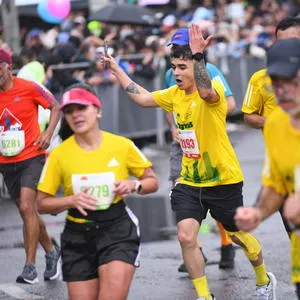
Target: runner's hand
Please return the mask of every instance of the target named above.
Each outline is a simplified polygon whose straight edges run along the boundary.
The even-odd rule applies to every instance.
[[[192,24],[189,30],[190,47],[193,54],[197,53],[198,52],[203,53],[206,48],[209,44],[211,40],[213,37],[212,35],[208,36],[205,40],[202,34],[202,31],[199,25],[195,24]]]
[[[135,188],[135,184],[136,184],[134,180],[122,180],[115,182],[115,187],[116,187],[114,191],[113,192],[118,196],[124,198],[128,196],[133,192]]]
[[[88,189],[85,190],[85,191],[75,194],[72,197],[72,207],[77,209],[82,215],[87,216],[88,212],[87,214],[86,210],[96,210],[97,204],[97,198],[94,197],[88,194]]]
[[[236,224],[239,229],[243,231],[250,231],[256,228],[260,223],[262,221],[260,213],[259,208],[253,207],[241,207],[237,208],[236,213],[234,217]]]
[[[173,141],[178,142],[176,143],[180,143],[179,132],[180,131],[176,128],[172,128],[171,131]]]
[[[113,56],[108,55],[107,56],[103,56],[100,58],[100,62],[112,71],[112,73],[116,73],[119,67],[117,62],[116,62],[115,58],[111,57]]]
[[[37,140],[35,141],[34,145],[37,145],[37,149],[39,150],[43,149],[46,150],[50,145],[51,139],[51,135],[46,132],[48,131],[45,131],[45,132],[41,134]]]

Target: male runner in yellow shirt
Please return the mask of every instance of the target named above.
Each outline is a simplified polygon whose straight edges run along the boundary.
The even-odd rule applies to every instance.
[[[244,113],[244,120],[250,127],[263,130],[266,119],[277,106],[277,103],[275,95],[271,86],[272,82],[270,76],[268,76],[266,69],[261,69],[253,74],[249,81],[242,108],[242,112]],[[277,40],[292,38],[300,38],[300,17],[287,17],[279,22],[276,27],[275,34]],[[290,236],[292,229],[282,214],[282,207],[279,211],[281,215],[283,223],[288,234]]]
[[[278,41],[272,46],[267,55],[268,65],[268,73],[272,79],[272,85],[280,107],[277,107],[268,118],[265,124],[264,131],[265,142],[267,150],[267,157],[264,171],[262,192],[259,201],[255,207],[242,207],[238,209],[235,217],[237,225],[241,230],[252,230],[273,213],[285,202],[286,195],[290,196],[287,203],[295,198],[300,200],[299,194],[300,190],[299,176],[300,168],[300,39],[287,39]],[[291,235],[291,248],[292,282],[296,284],[298,300],[300,298],[300,237],[295,230]],[[299,203],[295,207],[300,207]]]
[[[244,120],[250,127],[259,129],[263,129],[266,119],[270,114],[277,106],[276,98],[271,87],[271,80],[266,71],[266,69],[261,69],[254,73],[250,79],[248,85],[246,93],[244,99],[242,109],[243,114],[244,112]],[[277,40],[290,38],[300,38],[300,17],[287,17],[279,22],[277,26],[275,31],[275,35]]]
[[[234,222],[235,209],[243,203],[242,191],[243,177],[237,158],[226,132],[226,120],[227,104],[222,85],[216,81],[211,81],[206,70],[202,54],[212,37],[204,39],[199,25],[192,24],[189,33],[190,45],[172,47],[171,60],[174,75],[176,79],[176,85],[165,90],[161,90],[151,93],[135,83],[119,67],[114,59],[110,56],[103,58],[124,89],[136,104],[146,107],[153,107],[160,106],[168,111],[174,111],[177,125],[180,130],[180,142],[183,153],[181,176],[178,183],[173,189],[171,195],[172,208],[176,214],[178,237],[180,243],[185,264],[197,293],[199,300],[215,299],[209,289],[204,269],[205,265],[197,243],[197,236],[202,221],[206,216],[208,209],[215,219],[221,222],[231,239],[243,248],[256,273],[256,299],[270,299],[275,296],[276,277],[271,273],[266,271],[262,256],[261,246],[253,235],[238,230]]]

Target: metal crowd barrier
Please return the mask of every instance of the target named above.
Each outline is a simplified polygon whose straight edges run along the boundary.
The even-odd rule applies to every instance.
[[[143,108],[134,103],[122,89],[118,84],[114,84],[105,82],[95,87],[97,93],[103,103],[103,115],[101,121],[101,127],[105,130],[132,138],[146,138],[151,136],[155,136],[158,145],[163,145],[165,142],[164,134],[168,127],[162,108]],[[262,59],[258,59],[250,56],[246,56],[241,58],[227,58],[229,72],[225,76],[234,95],[237,103],[237,112],[241,109],[244,96],[247,87],[247,83],[250,77],[255,71],[264,67],[266,62]],[[165,68],[165,59],[157,56],[157,71],[154,79],[148,79],[138,76],[134,76],[134,80],[149,91],[157,90],[163,88],[163,84]],[[88,68],[92,64],[85,62],[80,63],[76,63],[52,65],[53,70],[71,69],[69,70]],[[141,59],[145,56],[142,54],[136,54],[132,55],[117,56],[116,60],[134,60]],[[18,70],[14,70],[15,75]]]

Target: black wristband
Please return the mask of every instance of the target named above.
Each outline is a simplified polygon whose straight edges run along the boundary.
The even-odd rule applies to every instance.
[[[200,60],[204,59],[204,54],[200,52],[196,52],[198,53],[193,54],[192,57],[193,60],[200,61]]]

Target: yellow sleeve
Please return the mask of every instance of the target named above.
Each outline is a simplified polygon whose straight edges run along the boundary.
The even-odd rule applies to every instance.
[[[267,187],[271,187],[280,195],[285,196],[287,193],[284,183],[278,168],[277,163],[272,157],[272,155],[268,149],[267,147],[266,149],[267,152],[265,157],[263,170],[262,177],[262,185]]]
[[[166,89],[153,92],[152,93],[154,100],[158,106],[162,107],[164,110],[169,111],[167,112],[173,111],[173,107],[172,100],[173,99],[172,94],[173,89],[174,91],[174,85],[173,87]]]
[[[59,163],[57,159],[56,152],[53,150],[47,159],[42,172],[38,186],[38,190],[55,196],[62,182],[62,171],[60,167]]]
[[[145,169],[152,166],[152,164],[145,156],[136,146],[132,141],[130,141],[127,158],[126,160],[127,166],[129,173],[135,177],[140,178],[143,174]]]
[[[257,82],[255,74],[250,78],[248,85],[244,99],[242,107],[242,112],[249,114],[256,113],[261,114],[262,112],[262,98],[261,87],[259,83],[260,82]]]
[[[220,82],[216,80],[212,80],[212,85],[216,92],[218,94],[220,99],[217,103],[226,104],[226,108],[227,106],[227,99],[226,101],[224,86]],[[227,113],[227,108],[226,111]]]

